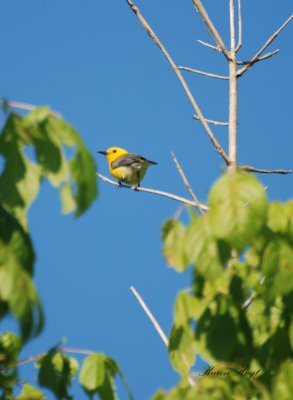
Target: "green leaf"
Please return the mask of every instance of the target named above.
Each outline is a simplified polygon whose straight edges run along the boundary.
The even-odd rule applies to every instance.
[[[128,396],[128,397],[130,400],[134,400],[133,394],[132,393],[125,376],[118,364],[113,358],[107,357],[105,362],[106,368],[109,374],[113,377],[117,374],[119,375],[126,389]],[[113,381],[112,379],[113,391],[114,392],[116,391],[115,386]]]
[[[83,363],[81,369],[79,380],[84,389],[89,396],[92,397],[96,394],[98,394],[102,400],[117,400],[116,389],[114,381],[115,375],[119,374],[124,384],[125,384],[129,399],[133,399],[131,392],[125,378],[116,361],[111,358],[107,357],[102,353],[95,353],[86,358]]]
[[[24,269],[32,275],[33,271],[33,266],[35,259],[35,255],[30,237],[25,231],[15,218],[10,214],[0,205],[0,248],[2,245],[9,247]],[[0,252],[1,255],[1,249]]]
[[[181,291],[177,296],[175,303],[174,312],[174,322],[177,326],[184,325],[188,324],[191,318],[194,318],[195,313],[195,309],[197,305],[196,299],[191,296],[190,295],[190,294],[184,291]]]
[[[96,169],[95,164],[90,154],[84,146],[80,146],[77,151],[74,158],[70,162],[70,167],[71,175],[73,180],[76,185],[76,190],[74,195],[77,205],[76,216],[81,215],[90,205],[95,198],[97,193],[96,184],[97,186]]]
[[[19,259],[15,253],[14,248],[0,241],[0,304],[7,306],[6,311],[10,311],[18,321],[20,324],[21,332],[23,340],[26,340],[37,335],[41,332],[43,325],[43,314],[39,298],[30,275],[22,266]]]
[[[42,394],[39,390],[32,386],[28,384],[25,384],[19,396],[17,396],[16,400],[46,400],[46,398],[43,393]]]
[[[40,369],[38,376],[38,381],[40,385],[47,388],[53,392],[58,399],[69,399],[73,398],[69,395],[68,390],[71,384],[72,379],[75,375],[78,369],[78,364],[76,359],[70,358],[64,354],[58,353],[58,345],[49,351],[39,362]]]
[[[293,242],[293,200],[290,200],[286,205],[286,212],[288,220],[288,235],[291,242],[292,244]]]
[[[292,351],[293,349],[293,321],[291,321],[289,329],[289,338],[291,345]]]
[[[184,376],[187,375],[190,369],[195,363],[195,355],[196,349],[194,335],[191,328],[188,324],[183,326],[179,326],[173,325],[170,335],[169,340],[169,344],[168,348],[170,360],[175,370]]]
[[[195,398],[191,392],[193,392],[190,382],[188,382],[186,378],[182,378],[180,382],[171,390],[169,391],[161,389],[150,399],[153,400],[194,400]]]
[[[206,216],[199,219],[193,220],[187,229],[184,242],[185,244],[185,254],[189,264],[196,264],[197,273],[210,280],[214,280],[221,276],[223,272],[224,264],[229,254],[229,247],[223,242],[216,240],[212,227],[208,218]]]
[[[60,193],[62,205],[62,213],[64,214],[72,212],[76,207],[76,203],[72,191],[70,184],[64,184],[60,189]]]
[[[237,343],[237,323],[234,316],[232,314],[233,310],[227,297],[219,294],[217,297],[210,305],[199,320],[197,325],[196,334],[197,344],[204,357],[209,361],[225,361],[229,359],[236,347]]]
[[[231,173],[225,175],[219,179],[212,189],[209,196],[209,205],[210,209],[208,218],[210,219],[214,234],[220,239],[227,241],[232,247],[240,251],[246,246],[254,241],[266,221],[267,209],[267,201],[264,189],[254,176],[248,174],[238,173]]]
[[[105,379],[106,372],[105,367],[105,362],[106,358],[104,354],[100,353],[96,353],[86,358],[83,363],[81,368],[80,377],[80,383],[86,391],[90,392],[94,392],[100,387],[101,387]]]
[[[270,203],[268,210],[268,227],[274,232],[282,233],[286,233],[288,224],[286,205],[282,204],[279,202],[272,202],[274,203]]]
[[[188,266],[185,255],[184,251],[185,235],[185,227],[178,221],[174,219],[170,219],[163,224],[162,231],[162,238],[164,246],[163,251],[165,257],[169,265],[179,272],[184,271]]]
[[[31,134],[22,124],[21,118],[15,114],[11,114],[8,119],[2,131],[0,138],[0,153],[5,158],[5,163],[3,171],[0,177],[0,200],[5,209],[14,215],[25,229],[27,226],[26,215],[28,209],[38,192],[40,184],[41,174],[41,170],[39,166],[28,159],[23,152],[25,146],[31,144],[32,140]]]
[[[266,295],[266,298],[273,302],[276,296],[289,294],[293,289],[293,251],[292,246],[282,239],[275,239],[269,243],[264,252],[262,263],[262,270],[265,276],[265,279],[263,287]]]
[[[22,348],[22,341],[20,337],[11,332],[6,332],[0,335],[0,352],[1,356],[0,361],[0,369],[10,366],[11,367],[13,367],[17,362],[19,354]]]
[[[290,400],[292,399],[293,387],[293,382],[292,378],[293,374],[293,364],[292,360],[288,360],[282,364],[281,369],[279,373],[274,379],[273,394],[273,398],[275,399]]]
[[[24,228],[27,228],[27,212],[39,189],[43,177],[48,178],[52,185],[59,189],[64,212],[70,212],[74,209],[77,217],[87,210],[97,195],[97,183],[95,162],[74,128],[61,118],[55,118],[46,106],[33,111],[23,118],[13,113],[9,116],[0,136],[0,152],[6,161],[0,180],[0,200],[5,209],[17,218]],[[37,163],[30,160],[24,153],[29,145],[34,150]]]
[[[51,112],[49,107],[47,106],[41,106],[36,108],[30,112],[23,118],[24,124],[24,126],[30,127],[32,126],[36,126],[41,122],[42,122],[47,119],[50,115]]]
[[[22,342],[20,338],[13,333],[9,332],[5,332],[0,337],[0,386],[3,390],[3,393],[12,393],[12,389],[15,385],[17,380],[17,370],[16,366],[19,354],[21,350],[22,346]]]
[[[260,347],[268,340],[271,335],[269,324],[268,311],[266,305],[262,299],[255,299],[252,303],[247,312],[247,315],[252,331],[254,343],[256,347]]]

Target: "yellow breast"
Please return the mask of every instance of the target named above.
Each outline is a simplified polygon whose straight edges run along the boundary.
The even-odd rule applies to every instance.
[[[136,184],[144,178],[146,172],[146,168],[144,169],[138,169],[132,166],[123,166],[112,169],[110,165],[109,169],[112,176],[119,181],[121,181],[130,184]]]

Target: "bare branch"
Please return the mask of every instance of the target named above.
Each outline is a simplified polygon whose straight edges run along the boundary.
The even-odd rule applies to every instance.
[[[197,207],[197,205],[194,201],[166,192],[147,188],[132,186],[125,185],[123,184],[119,185],[119,183],[112,180],[104,176],[97,172],[97,176],[102,179],[102,180],[111,184],[119,188],[120,187],[133,190],[134,191],[138,191],[143,192],[150,193],[161,196],[170,198],[176,201],[196,207]],[[201,208],[205,211],[207,212],[208,208],[205,204],[200,203]]]
[[[229,4],[230,12],[230,46],[231,44],[229,67],[229,158],[231,162],[230,170],[235,170],[237,163],[237,135],[238,113],[238,93],[237,70],[236,56],[235,43],[236,43],[235,36],[235,15],[234,0],[230,0]]]
[[[36,355],[30,356],[20,361],[13,365],[8,365],[10,366],[6,367],[7,369],[20,366],[28,363],[31,362],[35,361],[45,356],[46,356],[47,352],[43,352],[41,353]]]
[[[223,126],[229,126],[229,122],[224,122],[218,121],[207,119],[206,118],[207,123],[214,125]],[[193,119],[198,120],[199,120],[199,117],[197,115],[193,115]]]
[[[266,42],[262,47],[254,56],[250,61],[248,64],[247,64],[239,71],[238,72],[237,76],[239,77],[243,75],[246,71],[256,63],[256,61],[259,57],[264,51],[276,38],[279,34],[289,23],[293,18],[293,13],[277,31],[273,33],[273,34]]]
[[[239,165],[238,167],[247,172],[253,172],[267,174],[289,174],[293,171],[291,170],[287,170],[279,169],[275,170],[259,169],[251,166],[243,165]]]
[[[188,98],[200,120],[206,132],[217,151],[222,157],[225,161],[228,166],[231,162],[223,149],[213,134],[200,109],[191,92],[180,71],[162,43],[142,15],[139,10],[134,4],[131,0],[126,0],[131,9],[137,17],[142,25],[154,42],[155,42],[169,62],[181,84]]]
[[[182,169],[175,155],[171,150],[170,153],[172,157],[178,171],[186,187],[194,201],[197,205],[199,212],[200,210],[201,215],[204,215],[204,213],[199,202],[190,185],[187,179],[185,174]]]
[[[255,63],[265,60],[273,56],[279,52],[281,50],[277,49],[273,51],[268,53],[263,56],[256,59]],[[237,61],[237,65],[246,65],[250,63],[250,61]],[[238,77],[238,74],[237,75]]]
[[[210,124],[221,126],[229,126],[229,122],[223,122],[207,119],[206,118],[206,122]],[[197,115],[193,115],[193,119],[198,120],[199,120],[199,117]]]
[[[202,4],[200,0],[192,0],[193,3],[195,7],[199,13],[203,21],[204,22],[215,41],[217,45],[221,50],[221,51],[225,56],[228,61],[230,60],[230,56],[228,51],[222,39],[211,20],[207,12]]]
[[[85,355],[90,355],[95,354],[95,351],[91,350],[75,348],[63,347],[61,347],[57,349],[58,352],[63,353],[71,353]],[[5,368],[8,369],[14,367],[16,367],[35,361],[47,355],[47,352],[43,352],[36,355],[33,355],[21,360],[15,364],[7,367]]]
[[[242,21],[241,4],[241,0],[238,0],[238,42],[237,46],[235,50],[236,54],[238,52],[242,45]]]
[[[159,335],[166,346],[167,347],[168,347],[169,343],[167,336],[165,334],[157,321],[147,306],[144,301],[133,286],[131,286],[130,289],[136,298],[148,317],[154,326]]]
[[[14,101],[6,101],[5,103],[5,107],[12,108],[20,109],[28,111],[33,111],[39,107],[39,106],[34,105],[22,102]],[[50,114],[58,118],[61,117],[61,114],[53,110],[50,110]]]
[[[220,48],[204,41],[197,39],[197,43],[198,42],[203,45],[212,49],[218,52],[222,52]]]
[[[203,71],[191,68],[180,66],[177,67],[181,70],[182,70],[195,73],[202,75],[223,80],[229,80],[229,78],[228,76],[224,76],[216,74],[210,73]]]

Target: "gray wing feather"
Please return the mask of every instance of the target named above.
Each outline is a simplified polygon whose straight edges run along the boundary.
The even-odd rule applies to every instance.
[[[130,153],[126,155],[120,157],[111,164],[112,168],[115,168],[123,166],[129,166],[134,163],[141,163],[146,162],[150,164],[156,164],[155,162],[147,160],[147,159],[141,156],[134,154]]]

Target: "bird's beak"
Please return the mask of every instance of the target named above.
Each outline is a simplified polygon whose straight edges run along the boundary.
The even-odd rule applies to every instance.
[[[96,153],[99,153],[106,156],[108,153],[105,151],[99,151]]]

